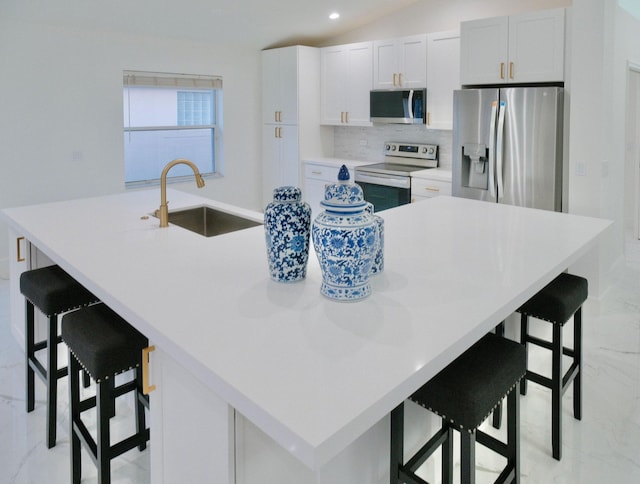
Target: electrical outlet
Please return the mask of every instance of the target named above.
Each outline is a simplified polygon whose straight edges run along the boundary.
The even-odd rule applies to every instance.
[[[579,176],[586,176],[586,162],[582,161],[578,161],[576,167],[576,175]]]

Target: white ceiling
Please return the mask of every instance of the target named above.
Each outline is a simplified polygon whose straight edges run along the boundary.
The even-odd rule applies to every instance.
[[[5,19],[50,22],[76,29],[100,29],[109,31],[180,37],[226,44],[263,48],[300,43],[321,44],[323,39],[343,33],[371,22],[420,0],[54,0],[0,0],[0,15]],[[338,21],[331,21],[328,17],[333,10],[342,14]]]

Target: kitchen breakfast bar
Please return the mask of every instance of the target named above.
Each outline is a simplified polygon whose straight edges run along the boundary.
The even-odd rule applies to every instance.
[[[28,255],[24,262],[13,256],[11,271],[11,323],[14,336],[23,343],[24,307],[16,285],[20,272],[39,265],[37,253],[56,263],[151,340],[156,349],[150,356],[150,380],[157,388],[151,395],[151,479],[152,483],[198,482],[252,484],[261,482],[333,484],[344,483],[380,484],[389,482],[389,412],[560,273],[589,252],[610,223],[604,220],[442,196],[379,213],[385,220],[385,269],[372,278],[372,295],[361,302],[339,303],[320,295],[321,271],[312,250],[306,280],[291,284],[276,283],[269,279],[263,227],[256,227],[208,238],[174,225],[161,229],[152,214],[160,202],[157,190],[146,190],[108,196],[7,209],[2,214],[10,229],[12,251]],[[170,210],[207,204],[260,222],[263,215],[170,189]]]

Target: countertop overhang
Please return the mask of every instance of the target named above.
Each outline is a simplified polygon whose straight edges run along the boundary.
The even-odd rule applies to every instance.
[[[160,229],[156,218],[142,219],[158,206],[157,189],[116,195],[8,209],[2,212],[7,223],[56,262],[220,396],[311,469],[320,468],[563,270],[593,247],[610,221],[449,197],[439,197],[381,212],[385,222],[385,272],[372,278],[373,295],[357,303],[338,303],[320,296],[321,271],[312,250],[305,281],[282,285],[269,279],[263,227],[257,227],[207,239],[176,226]],[[170,189],[171,210],[203,204],[225,208],[261,220],[262,215]]]

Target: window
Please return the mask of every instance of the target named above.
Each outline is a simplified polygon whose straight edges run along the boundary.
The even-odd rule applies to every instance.
[[[157,182],[165,165],[173,159],[184,158],[194,162],[203,175],[216,173],[218,148],[221,143],[222,81],[219,77],[148,73],[125,71],[123,79],[125,185],[130,186]],[[176,165],[169,174],[171,179],[194,175],[186,165]]]

